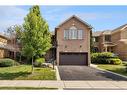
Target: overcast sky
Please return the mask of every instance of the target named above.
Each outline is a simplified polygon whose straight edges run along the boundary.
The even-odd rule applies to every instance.
[[[54,31],[54,28],[63,21],[72,15],[76,15],[88,23],[93,26],[95,31],[107,30],[108,29],[113,29],[119,26],[127,23],[127,6],[40,6],[42,16],[46,19],[49,25],[51,31]],[[29,12],[29,8],[32,6],[0,6],[0,32],[3,32],[8,27],[12,25],[18,24],[22,24],[24,22],[24,18],[27,14]]]

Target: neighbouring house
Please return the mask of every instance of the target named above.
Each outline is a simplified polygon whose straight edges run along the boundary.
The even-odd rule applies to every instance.
[[[90,63],[90,32],[92,32],[92,28],[89,24],[77,17],[78,16],[73,15],[55,28],[55,32],[51,32],[52,36],[52,46],[50,50],[45,54],[46,61],[48,61],[51,59],[56,60],[57,65],[89,65]],[[94,42],[94,51],[97,52],[112,52],[116,54],[123,60],[127,60],[127,24],[125,24],[113,30],[109,30],[94,32],[92,34]],[[4,35],[0,35],[0,58],[8,57],[11,58],[15,59],[17,55],[20,55],[21,46],[16,39],[16,37],[8,37]]]
[[[94,44],[94,51],[97,52],[108,52],[106,51],[111,52],[112,52],[112,48],[115,44],[111,41],[111,30],[104,30],[106,31],[102,31],[94,32],[92,33]]]
[[[20,49],[18,43],[16,43],[16,41],[15,37],[11,37],[11,38],[5,35],[1,34],[0,35],[0,58],[10,58],[15,59],[16,58],[16,54],[20,52]]]
[[[94,40],[94,51],[97,52],[112,52],[116,54],[123,60],[127,60],[127,24],[123,25],[113,30],[108,30],[97,32],[93,32],[93,35],[92,33]]]
[[[89,65],[90,63],[90,33],[92,30],[92,29],[91,25],[90,25],[76,16],[74,15],[73,15],[55,28],[56,44],[57,42],[56,53],[56,61],[57,65]]]
[[[8,39],[8,38],[4,36],[1,34],[0,37],[0,58],[2,58],[6,57],[6,50],[4,50],[8,47],[6,47]]]

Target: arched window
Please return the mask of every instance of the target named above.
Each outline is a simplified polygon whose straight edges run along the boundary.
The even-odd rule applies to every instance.
[[[71,26],[73,27],[70,27],[69,32],[69,39],[77,39],[77,28],[75,26]]]
[[[80,29],[79,31],[75,26],[71,26],[69,29],[65,29],[64,32],[64,38],[67,39],[83,39],[83,30]]]
[[[74,30],[78,30],[77,29],[75,26],[71,26],[70,29]]]

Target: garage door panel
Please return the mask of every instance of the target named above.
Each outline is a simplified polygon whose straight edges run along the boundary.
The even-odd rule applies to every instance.
[[[60,53],[60,57],[59,62],[60,65],[87,65],[87,53]]]

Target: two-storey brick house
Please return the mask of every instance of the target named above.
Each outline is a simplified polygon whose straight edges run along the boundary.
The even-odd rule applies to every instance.
[[[97,52],[112,52],[116,54],[123,60],[127,60],[127,24],[123,25],[113,30],[108,30],[97,32],[93,32],[94,44],[94,50]]]
[[[1,34],[0,37],[0,58],[9,58],[7,57],[14,59],[16,58],[16,53],[20,52],[20,49],[18,43],[16,42],[16,38],[14,37],[9,37],[5,35]]]
[[[6,55],[6,50],[4,50],[8,47],[6,47],[8,40],[9,39],[1,34],[0,37],[0,58],[4,58]]]
[[[94,44],[94,50],[97,52],[108,52],[106,51],[111,52],[112,52],[112,48],[116,45],[111,41],[111,30],[107,30],[100,32],[101,31],[97,32],[93,32],[93,35],[92,33],[94,40],[93,38]]]
[[[56,52],[56,59],[57,65],[89,65],[90,63],[90,32],[92,31],[92,27],[90,25],[79,18],[75,16],[73,16],[71,17],[56,27],[55,32],[56,39],[57,43]]]

